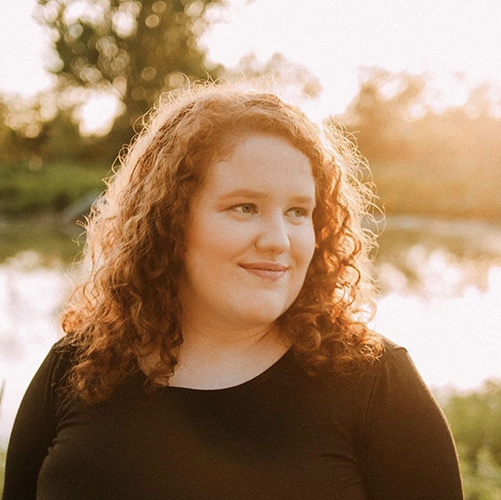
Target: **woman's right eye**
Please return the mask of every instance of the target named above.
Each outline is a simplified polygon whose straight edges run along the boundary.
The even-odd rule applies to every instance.
[[[242,204],[236,205],[231,208],[232,210],[242,214],[253,214],[257,212],[257,209],[255,205],[250,203],[244,203],[246,204]]]

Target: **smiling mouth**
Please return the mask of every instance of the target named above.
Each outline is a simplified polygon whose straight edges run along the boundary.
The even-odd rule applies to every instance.
[[[252,263],[250,264],[240,264],[241,269],[242,268],[251,274],[268,281],[276,281],[283,277],[287,271],[288,267],[277,263]]]

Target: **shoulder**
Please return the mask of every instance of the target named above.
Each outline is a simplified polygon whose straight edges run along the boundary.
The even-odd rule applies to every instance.
[[[416,423],[420,422],[426,427],[433,425],[438,428],[443,427],[444,418],[433,395],[421,376],[407,350],[387,339],[382,337],[385,347],[383,353],[366,376],[365,385],[363,384],[364,393],[365,419],[367,428],[377,427],[389,422],[407,422],[403,427],[411,422]]]
[[[340,379],[344,379],[353,384],[371,386],[380,377],[387,373],[408,372],[417,373],[414,365],[407,349],[384,336],[374,332],[371,333],[381,345],[381,352],[373,359],[366,361],[347,374],[336,377],[336,383]]]
[[[369,405],[373,400],[383,396],[388,398],[403,391],[406,392],[414,388],[418,387],[422,390],[428,390],[417,369],[407,349],[400,345],[383,336],[378,334],[383,347],[382,354],[367,367],[359,377],[359,387],[365,394]]]
[[[408,351],[406,348],[379,334],[377,334],[383,347],[381,355],[377,358],[372,367],[374,374],[376,374],[385,369],[392,369],[396,370],[401,369],[405,370],[411,367],[414,367],[412,360]]]
[[[68,344],[66,338],[62,338],[53,345],[42,362],[32,379],[26,391],[19,411],[31,413],[41,412],[48,415],[50,414],[55,415],[61,396],[67,385],[68,376],[74,363],[75,355],[75,349]]]
[[[381,339],[383,347],[383,351],[381,355],[375,362],[371,368],[372,376],[375,382],[379,379],[386,377],[390,377],[394,380],[400,380],[404,383],[404,379],[411,380],[418,380],[420,384],[424,384],[418,371],[407,349],[397,344],[385,337],[379,335]]]
[[[325,369],[313,375],[307,374],[302,365],[301,361],[290,355],[291,367],[285,377],[293,380],[308,392],[322,395],[322,399],[326,401],[342,399],[344,405],[356,407],[358,411],[362,411],[369,406],[372,399],[378,396],[378,391],[382,390],[381,385],[386,380],[396,381],[400,379],[419,377],[407,350],[382,335],[374,333],[382,347],[381,352],[377,358],[364,362],[348,373],[340,373],[333,369]]]
[[[68,337],[63,337],[53,344],[39,368],[34,378],[43,381],[47,384],[47,388],[56,389],[63,386],[68,375],[75,363],[77,350]]]
[[[337,400],[341,399],[346,408],[351,408],[356,412],[366,414],[379,405],[385,402],[391,405],[393,400],[403,394],[409,394],[418,389],[420,393],[428,391],[406,348],[401,346],[381,335],[377,334],[382,345],[382,353],[375,359],[367,362],[348,374],[338,374],[334,372],[324,372],[317,376],[312,378],[310,384],[312,388],[320,390],[327,401],[333,398]]]
[[[77,346],[73,343],[71,338],[67,336],[64,336],[54,343],[48,353],[48,358],[52,360],[57,366],[64,367],[69,367],[74,364],[77,356]]]

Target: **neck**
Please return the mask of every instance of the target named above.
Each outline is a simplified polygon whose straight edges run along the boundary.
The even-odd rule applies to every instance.
[[[188,324],[182,328],[184,340],[179,353],[179,363],[174,374],[169,381],[170,385],[206,389],[221,388],[239,384],[256,376],[277,361],[287,350],[289,346],[281,340],[278,328],[273,324],[265,327],[213,329],[208,324],[201,328],[197,328],[192,324]]]
[[[279,340],[279,331],[277,327],[274,323],[265,325],[251,326],[240,326],[222,325],[209,321],[203,323],[192,321],[184,321],[182,329],[184,342],[182,346],[189,347],[195,347],[199,345],[204,348],[208,348],[236,350],[253,348],[258,345]]]

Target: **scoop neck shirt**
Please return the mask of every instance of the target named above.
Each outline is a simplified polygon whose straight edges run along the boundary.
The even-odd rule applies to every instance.
[[[385,353],[372,366],[358,375],[341,377],[328,372],[315,377],[307,376],[291,349],[260,375],[238,385],[219,389],[198,389],[166,386],[149,395],[143,391],[144,373],[138,372],[107,401],[91,406],[59,389],[73,361],[72,351],[58,343],[52,348],[29,387],[18,412],[8,450],[4,500],[42,499],[47,500],[222,500],[325,500],[462,500],[461,483],[453,440],[443,414],[416,370],[406,350],[385,340]]]

